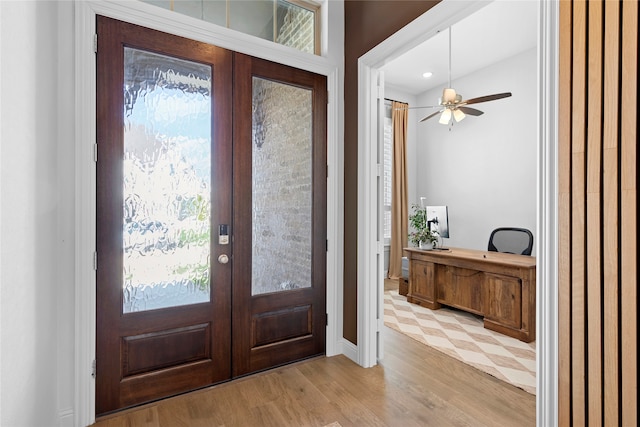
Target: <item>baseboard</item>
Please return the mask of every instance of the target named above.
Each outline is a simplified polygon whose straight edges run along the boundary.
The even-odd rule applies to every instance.
[[[61,427],[74,427],[74,412],[73,408],[68,408],[59,411],[59,419],[58,426]]]
[[[358,363],[358,349],[356,345],[347,340],[343,338],[340,344],[342,348],[342,354],[343,354],[351,360],[356,363]]]

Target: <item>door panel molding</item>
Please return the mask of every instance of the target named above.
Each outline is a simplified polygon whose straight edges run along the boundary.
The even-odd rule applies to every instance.
[[[127,378],[161,369],[211,358],[211,322],[190,326],[130,336],[122,337],[122,372],[123,378]],[[171,354],[163,355],[159,351],[168,346],[174,350]]]
[[[312,325],[312,305],[306,305],[290,307],[284,309],[261,312],[253,315],[251,321],[251,329],[253,333],[251,341],[251,348],[256,349],[261,347],[265,347],[278,342],[289,342],[309,337],[313,334]]]
[[[215,379],[211,374],[211,359],[194,362],[186,365],[172,367],[159,371],[155,371],[121,380],[121,393],[120,400],[123,407],[128,407],[139,404],[141,400],[146,401],[156,400],[158,394],[168,395],[172,395],[193,390],[192,381],[194,376],[200,379],[203,387],[213,383]],[[144,393],[145,390],[153,390],[153,393]],[[171,375],[171,379],[167,379],[167,373]]]

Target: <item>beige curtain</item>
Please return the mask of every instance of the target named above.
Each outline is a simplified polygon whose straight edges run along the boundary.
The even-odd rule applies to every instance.
[[[406,144],[408,109],[408,104],[392,101],[393,147],[392,186],[391,215],[391,238],[388,278],[398,278],[402,276],[401,265],[403,253],[403,248],[407,247],[408,235],[408,199],[407,182],[406,159]]]

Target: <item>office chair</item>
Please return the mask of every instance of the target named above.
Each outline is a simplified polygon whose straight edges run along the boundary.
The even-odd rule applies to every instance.
[[[488,246],[489,251],[527,255],[531,255],[533,244],[533,235],[528,229],[511,227],[503,227],[494,229],[490,236]]]

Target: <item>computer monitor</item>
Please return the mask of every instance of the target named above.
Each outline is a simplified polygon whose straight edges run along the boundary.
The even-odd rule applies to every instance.
[[[449,238],[448,210],[448,206],[426,206],[426,215],[427,221],[431,230],[435,230],[441,238]]]

